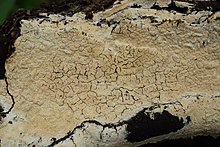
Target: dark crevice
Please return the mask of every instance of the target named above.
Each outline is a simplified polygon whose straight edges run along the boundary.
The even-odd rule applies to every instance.
[[[179,139],[171,140],[167,139],[156,143],[153,143],[145,144],[138,147],[177,147],[181,146],[186,147],[220,147],[220,137],[215,138],[210,136],[195,136],[197,137],[189,138]]]
[[[159,5],[155,4],[150,8],[153,9],[160,10],[175,11],[181,13],[182,13],[186,14],[188,10],[188,7],[177,7],[175,3],[175,2],[172,1],[168,6],[169,7],[160,7]]]
[[[193,10],[198,11],[203,11],[203,10],[215,12],[220,11],[220,1],[218,0],[214,1],[199,1],[195,2],[195,5]]]
[[[0,105],[0,121],[3,120],[1,119],[6,117],[6,115],[1,113],[4,112],[4,109],[2,105]]]
[[[172,1],[168,6],[168,9],[166,10],[170,11],[173,10],[180,13],[185,13],[183,14],[187,13],[188,9],[188,7],[177,7],[175,3],[175,2]]]
[[[3,107],[1,111],[0,109],[0,117],[4,117],[2,118],[6,117],[6,115],[10,113],[12,110],[15,104],[15,101],[13,96],[10,92],[9,89],[9,85],[7,79],[7,77],[5,77],[6,89],[8,95],[10,96],[12,103],[10,107],[7,111],[2,111],[3,109]]]
[[[41,11],[44,10],[44,12],[49,13],[47,14],[55,13],[59,13],[63,15],[67,15],[70,16],[77,12],[85,12],[86,16],[86,18],[90,19],[93,12],[94,13],[95,13],[99,11],[102,11],[108,8],[112,7],[113,3],[117,0],[53,0],[53,1],[51,0],[50,4],[47,4],[43,5]],[[89,15],[91,16],[88,16]]]
[[[117,124],[103,124],[95,120],[85,120],[87,121],[83,121],[80,125],[75,127],[73,130],[68,132],[64,137],[57,139],[54,137],[51,139],[52,143],[48,146],[50,147],[54,146],[62,142],[63,141],[67,140],[65,139],[70,139],[73,134],[74,136],[75,131],[79,129],[83,129],[85,126],[85,124],[94,124],[98,126],[102,126],[104,131],[105,128],[115,128],[119,126],[121,126],[125,124],[125,121],[121,122]]]
[[[191,1],[187,0],[182,2],[187,2],[193,4],[192,10],[191,8],[189,13],[188,10],[189,12],[189,8],[187,7],[178,7],[175,2],[176,1],[172,1],[168,6],[169,7],[161,7],[155,3],[151,8],[152,9],[161,10],[174,11],[185,14],[190,13],[193,11],[210,11],[215,12],[220,11],[220,1]],[[183,0],[178,0],[181,1]]]
[[[131,6],[129,7],[132,8],[141,8],[143,6],[138,4],[134,3],[136,4],[134,4]]]
[[[150,114],[145,110],[149,110],[152,108],[144,108],[144,109],[128,120],[121,121],[117,123],[113,123],[103,124],[99,122],[96,120],[89,120],[83,121],[80,125],[76,127],[71,131],[68,132],[64,137],[57,139],[53,137],[51,140],[53,142],[48,146],[54,146],[58,144],[67,139],[73,138],[74,134],[78,129],[82,130],[85,126],[85,124],[94,124],[103,128],[103,130],[106,128],[112,128],[116,130],[117,133],[117,127],[121,126],[126,125],[126,131],[128,132],[128,136],[125,139],[129,142],[137,142],[142,141],[151,137],[156,136],[167,134],[171,132],[175,132],[183,127],[190,122],[189,117],[185,118],[180,117],[171,115],[168,111],[165,110],[161,113],[153,113],[155,117],[155,119],[154,120],[149,117]],[[186,119],[186,123],[182,122]],[[102,137],[100,133],[100,135],[100,140]]]
[[[6,70],[5,69],[5,62],[7,57],[8,45],[6,41],[6,37],[4,37],[1,33],[0,35],[0,79],[4,79]]]
[[[180,118],[169,113],[169,112],[165,110],[164,109],[162,113],[157,112],[155,113],[149,112],[145,112],[145,110],[141,111],[136,115],[130,119],[127,123],[127,130],[129,133],[126,139],[130,142],[138,142],[143,141],[149,138],[166,134],[173,132],[175,132],[183,128],[187,123],[185,124],[183,118]],[[189,121],[188,118],[184,118],[188,121],[187,122]]]

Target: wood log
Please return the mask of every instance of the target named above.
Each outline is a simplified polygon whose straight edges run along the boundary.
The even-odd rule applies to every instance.
[[[0,132],[1,146],[56,146],[126,146],[138,146],[143,144],[154,143],[168,139],[174,139],[205,135],[216,137],[220,136],[220,24],[220,12],[217,7],[201,11],[196,3],[178,1],[134,0],[112,1],[106,5],[107,1],[101,2],[87,1],[82,11],[77,5],[74,6],[73,15],[68,15],[60,12],[52,13],[43,9],[39,15],[22,18],[17,22],[21,24],[19,37],[14,39],[15,52],[6,60],[5,66],[6,72],[3,80],[0,80],[0,106],[1,115]]]

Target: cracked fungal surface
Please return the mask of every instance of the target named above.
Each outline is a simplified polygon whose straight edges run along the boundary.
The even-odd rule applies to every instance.
[[[14,98],[16,103],[12,111],[2,121],[0,125],[1,144],[6,145],[68,145],[83,146],[93,144],[101,146],[133,146],[169,138],[171,139],[202,134],[219,135],[220,121],[219,109],[220,99],[220,64],[219,39],[220,29],[219,12],[201,11],[188,14],[152,9],[154,5],[153,1],[146,2],[139,0],[135,1],[127,0],[115,3],[114,7],[94,14],[92,19],[86,21],[84,13],[76,13],[72,17],[52,14],[48,16],[44,13],[42,18],[30,19],[21,21],[21,35],[15,42],[16,50],[6,62],[6,73],[7,81],[0,81],[1,110],[7,110],[11,107],[10,95]],[[184,7],[188,7],[187,3],[181,3]]]

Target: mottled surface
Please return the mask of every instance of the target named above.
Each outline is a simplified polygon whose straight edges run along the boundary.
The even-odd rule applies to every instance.
[[[219,11],[215,13],[204,11],[196,13],[185,14],[163,10],[150,9],[154,1],[144,2],[140,0],[135,1],[127,0],[116,4],[113,8],[95,14],[92,20],[85,20],[85,14],[78,13],[70,17],[58,15],[50,15],[46,18],[38,19],[22,20],[21,35],[15,42],[16,51],[7,61],[6,65],[8,88],[4,80],[0,81],[0,102],[3,108],[7,110],[11,104],[10,96],[7,92],[7,87],[13,96],[16,102],[12,111],[1,121],[0,130],[1,146],[22,145],[47,145],[51,144],[84,146],[92,144],[103,146],[130,146],[139,145],[145,142],[153,142],[168,138],[176,138],[201,134],[220,135],[220,75],[220,35]],[[169,120],[173,120],[173,126],[177,125],[182,127],[161,132],[169,133],[174,132],[169,135],[159,134],[134,141],[129,141],[128,137],[131,132],[128,126],[131,119],[141,112],[150,116],[147,120],[165,117],[165,112],[169,113]],[[153,123],[152,130],[160,124]],[[142,125],[141,121],[135,121],[138,125]],[[188,7],[186,3],[181,4]],[[58,140],[63,137],[62,142]],[[162,6],[167,5],[163,2]]]

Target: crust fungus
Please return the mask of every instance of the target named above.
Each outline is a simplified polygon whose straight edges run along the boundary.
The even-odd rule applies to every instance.
[[[140,0],[119,0],[121,1],[101,2],[99,8],[97,3],[89,2],[80,6],[87,11],[82,12],[77,6],[73,10],[73,15],[67,15],[59,12],[53,13],[46,12],[40,13],[36,16],[22,18],[18,21],[20,25],[20,36],[14,40],[15,51],[5,62],[5,80],[0,80],[0,108],[1,114],[10,109],[12,102],[13,97],[15,105],[5,117],[1,118],[0,133],[2,146],[18,145],[25,146],[39,145],[46,146],[85,146],[93,144],[99,146],[136,146],[148,143],[153,143],[167,139],[174,139],[202,135],[219,136],[220,132],[220,47],[220,16],[219,9],[199,11],[198,4],[183,2],[168,1],[160,5],[160,1],[152,0],[148,1]]]

